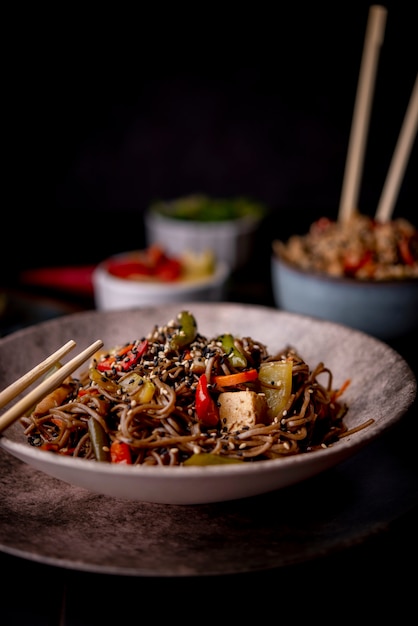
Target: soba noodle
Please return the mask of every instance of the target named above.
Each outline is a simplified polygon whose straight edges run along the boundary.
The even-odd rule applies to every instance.
[[[266,346],[250,337],[229,337],[230,346],[224,342],[225,335],[209,339],[199,333],[195,319],[190,312],[183,311],[173,320],[161,327],[156,325],[147,336],[105,353],[96,354],[87,370],[77,378],[72,378],[38,405],[31,414],[20,418],[29,444],[55,453],[102,461],[111,461],[110,450],[120,443],[129,451],[129,463],[152,465],[178,465],[212,461],[251,462],[310,452],[330,445],[348,432],[343,420],[348,408],[340,398],[348,382],[334,390],[332,373],[321,361],[312,370],[293,347],[285,347],[275,355],[269,354]],[[214,378],[240,373],[244,379],[249,371],[260,370],[262,364],[275,361],[291,362],[291,390],[283,407],[273,418],[253,421],[238,428],[230,428],[219,418],[214,424],[202,420],[202,407],[199,414],[196,399],[200,378],[206,377],[207,397],[201,396],[199,402],[215,402],[211,405],[214,412],[219,411],[220,395],[224,392],[252,391],[257,399],[264,393],[258,376],[232,385],[233,379]]]

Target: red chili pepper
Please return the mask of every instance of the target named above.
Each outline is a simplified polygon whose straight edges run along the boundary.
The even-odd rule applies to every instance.
[[[132,464],[132,459],[130,447],[127,443],[115,440],[111,443],[110,450],[111,462],[121,464]]]
[[[113,369],[120,371],[128,371],[131,367],[137,363],[146,351],[148,347],[148,341],[144,340],[136,346],[135,342],[125,346],[118,351],[116,355],[101,360],[97,365],[97,369],[102,372],[104,372]]]
[[[199,379],[196,390],[196,410],[198,421],[205,426],[216,426],[219,420],[219,412],[216,403],[209,393],[206,375],[202,374]]]

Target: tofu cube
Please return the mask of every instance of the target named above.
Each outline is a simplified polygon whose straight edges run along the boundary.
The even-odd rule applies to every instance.
[[[244,427],[252,427],[260,423],[264,423],[267,409],[267,403],[264,395],[248,390],[234,392],[222,392],[218,398],[220,419],[222,428],[226,427],[228,431],[240,430]]]

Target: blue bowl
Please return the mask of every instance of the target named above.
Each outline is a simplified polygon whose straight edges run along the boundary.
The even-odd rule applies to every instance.
[[[387,341],[402,337],[418,330],[418,279],[380,281],[364,280],[336,277],[302,270],[273,254],[271,258],[271,285],[275,304],[280,309],[340,323]]]

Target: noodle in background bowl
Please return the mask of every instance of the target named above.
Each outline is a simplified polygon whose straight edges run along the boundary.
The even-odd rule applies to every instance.
[[[98,338],[109,348],[146,335],[156,325],[162,325],[175,318],[180,309],[189,309],[197,320],[199,332],[210,338],[226,331],[239,336],[250,336],[266,344],[271,354],[288,345],[294,346],[312,369],[322,360],[333,373],[333,385],[337,388],[349,377],[351,382],[343,397],[349,407],[345,422],[348,428],[354,428],[373,418],[372,424],[342,439],[329,448],[281,459],[231,465],[174,467],[122,466],[60,456],[31,447],[26,441],[21,424],[15,423],[0,436],[0,447],[38,471],[40,482],[44,473],[82,489],[111,497],[155,503],[187,505],[226,501],[258,495],[292,485],[331,468],[354,454],[399,421],[415,399],[417,384],[412,370],[398,353],[379,340],[339,324],[281,311],[269,307],[230,303],[208,303],[184,302],[124,311],[90,311],[64,316],[26,328],[0,339],[0,389],[4,388],[70,339],[75,339],[79,352]]]
[[[271,276],[273,297],[277,307],[285,311],[307,315],[339,323],[372,335],[384,341],[395,339],[418,330],[418,279],[404,279],[385,281],[361,280],[353,278],[338,277],[299,268],[273,253],[271,259]]]

